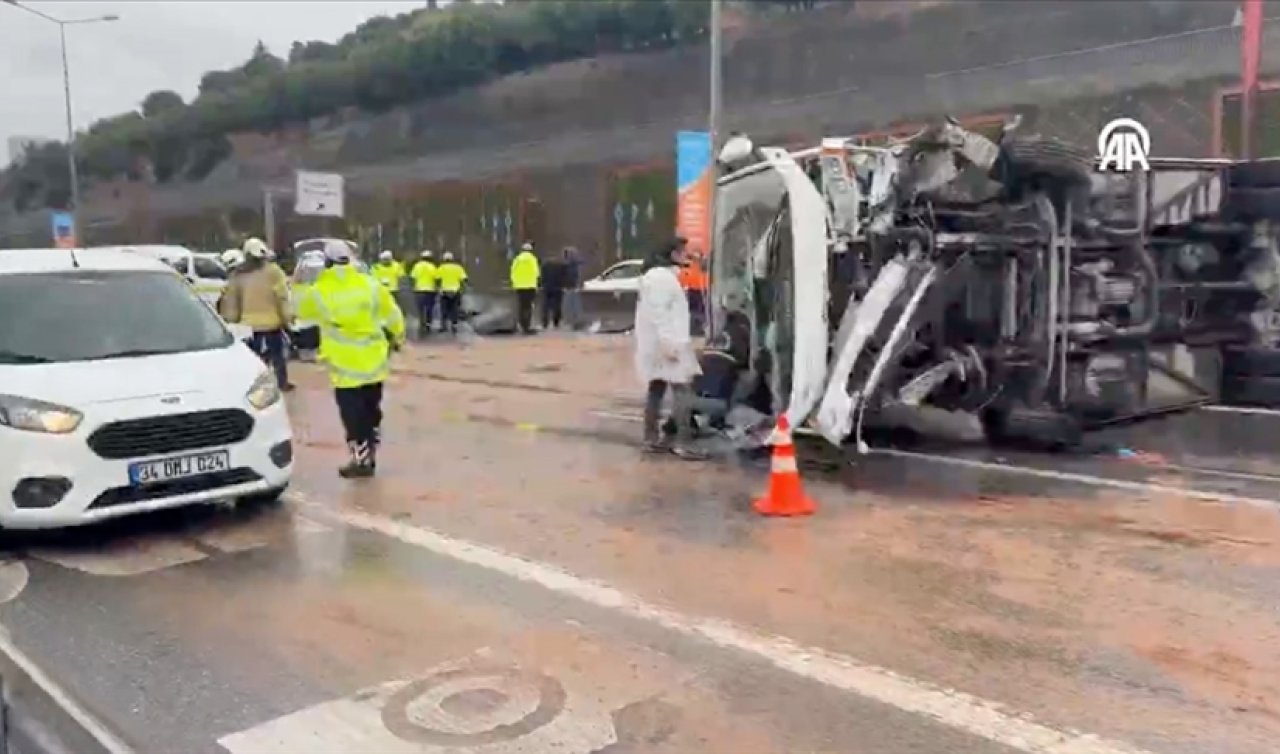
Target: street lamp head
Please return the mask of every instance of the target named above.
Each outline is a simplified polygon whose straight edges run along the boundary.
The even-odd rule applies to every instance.
[[[115,14],[110,14],[104,16],[100,18],[101,21],[108,22],[112,22],[117,21],[121,18]]]

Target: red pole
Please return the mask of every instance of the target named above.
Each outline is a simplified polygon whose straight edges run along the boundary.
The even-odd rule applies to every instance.
[[[1241,126],[1240,159],[1252,159],[1254,150],[1253,142],[1256,98],[1260,65],[1263,12],[1263,0],[1242,0],[1242,29],[1241,46],[1242,58],[1241,81]]]

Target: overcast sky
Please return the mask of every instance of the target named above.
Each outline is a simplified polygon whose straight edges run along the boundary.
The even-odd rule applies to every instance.
[[[73,2],[34,0],[29,4],[49,14],[66,19],[118,14],[117,22],[67,27],[75,125],[80,130],[96,119],[136,108],[145,95],[157,89],[173,89],[190,100],[204,71],[231,67],[245,61],[260,38],[273,53],[285,58],[293,40],[336,40],[363,21],[379,15],[393,15],[426,5],[420,1],[363,0],[359,1],[156,0],[130,1],[100,0]],[[57,26],[0,1],[0,161],[5,161],[9,136],[65,137],[65,119]]]

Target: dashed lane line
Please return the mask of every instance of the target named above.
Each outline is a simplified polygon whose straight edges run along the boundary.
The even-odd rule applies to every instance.
[[[1142,750],[1086,733],[1049,727],[991,701],[915,679],[826,650],[804,646],[786,637],[763,634],[722,619],[686,615],[657,605],[602,582],[578,576],[559,567],[513,555],[488,546],[450,537],[438,532],[358,510],[326,505],[294,493],[291,498],[302,514],[328,524],[334,524],[379,534],[460,562],[483,568],[679,634],[723,649],[749,654],[786,672],[846,692],[870,699],[1027,754],[1147,754]]]

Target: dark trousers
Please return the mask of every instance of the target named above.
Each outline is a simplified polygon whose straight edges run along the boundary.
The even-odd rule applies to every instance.
[[[419,321],[419,330],[424,333],[428,333],[435,318],[435,311],[437,295],[436,291],[419,291],[415,293],[418,311]]]
[[[451,332],[456,332],[460,316],[461,306],[461,293],[457,292],[446,292],[441,294],[440,300],[442,323]]]
[[[693,415],[693,395],[691,386],[687,384],[679,384],[658,380],[652,380],[648,384],[644,413],[644,440],[649,443],[657,443],[662,435],[659,423],[662,404],[668,389],[671,390],[673,403],[672,418],[676,426],[677,442],[688,443],[694,439]]]
[[[379,444],[382,418],[382,409],[383,383],[379,382],[352,388],[335,388],[335,398],[348,443],[358,444],[367,448]]]
[[[279,387],[284,388],[288,383],[288,357],[285,333],[283,329],[268,331],[255,331],[251,343],[251,347],[267,365],[271,367],[275,373]]]
[[[533,312],[537,289],[521,289],[516,291],[517,299],[517,304],[518,326],[520,331],[526,333],[532,332]]]
[[[706,313],[705,308],[705,295],[704,291],[697,289],[688,289],[686,293],[688,305],[690,313],[691,335],[696,336],[700,336],[704,334]]]
[[[547,289],[543,291],[542,322],[543,329],[560,326],[562,319],[562,306],[564,298],[564,291],[559,289]]]

